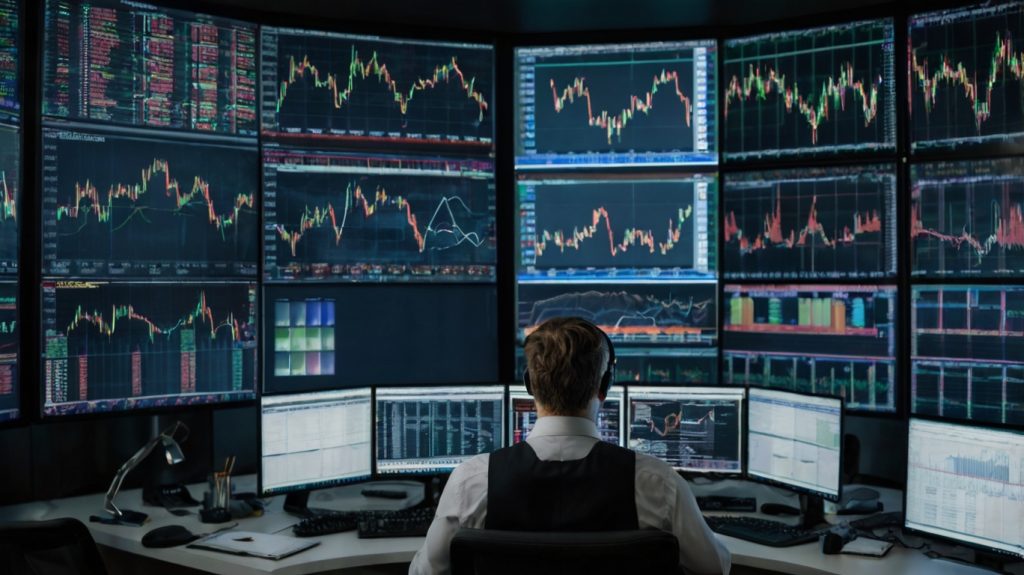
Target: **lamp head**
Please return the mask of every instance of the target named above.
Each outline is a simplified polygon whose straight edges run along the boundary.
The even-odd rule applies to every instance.
[[[178,443],[170,435],[161,435],[161,442],[165,452],[166,461],[170,465],[178,464],[184,461],[184,455]]]

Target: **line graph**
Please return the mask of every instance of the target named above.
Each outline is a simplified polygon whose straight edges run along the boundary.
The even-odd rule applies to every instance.
[[[629,448],[656,457],[678,469],[718,472],[740,471],[740,406],[738,401],[729,399],[701,400],[673,396],[668,392],[659,394],[655,393],[639,392],[636,397],[630,397],[629,426]]]
[[[256,284],[205,283],[201,284],[74,282],[43,282],[43,310],[45,385],[45,411],[49,414],[115,410],[146,406],[186,404],[252,397],[256,380]]]
[[[1012,159],[916,164],[911,167],[911,219],[910,232],[913,260],[912,272],[915,276],[934,277],[1007,277],[1024,271],[1024,161]]]
[[[21,163],[20,144],[20,134],[18,130],[0,127],[0,275],[16,274],[18,270],[19,231],[20,167]]]
[[[52,276],[93,274],[137,276],[184,275],[255,276],[258,229],[256,198],[258,153],[255,148],[144,140],[127,137],[105,136],[47,129],[44,133],[44,163],[43,193],[44,273]]]
[[[492,180],[488,175],[466,176],[457,171],[439,174],[412,169],[384,174],[342,167],[324,171],[313,156],[296,157],[298,162],[309,161],[308,169],[297,168],[290,160],[274,156],[265,163],[264,187],[268,208],[265,213],[266,273],[268,279],[303,279],[330,277],[384,281],[476,280],[485,281],[493,279],[495,258],[494,195]]]
[[[1005,141],[1020,141],[1024,136],[1024,105],[1020,104],[1024,77],[1024,50],[1015,39],[1024,35],[1024,8],[1014,3],[958,8],[913,16],[909,22],[908,50],[909,70],[909,102],[912,150],[955,147]]]
[[[716,255],[714,240],[717,183],[713,177],[696,176],[689,179],[670,180],[590,179],[562,180],[519,180],[521,279],[560,276],[571,277],[611,275],[618,277],[714,277]]]
[[[893,165],[878,165],[855,168],[829,168],[742,173],[726,179],[723,195],[723,268],[725,277],[761,279],[784,278],[833,278],[888,277],[896,274],[896,173]]]
[[[645,164],[716,164],[716,113],[715,86],[717,51],[713,42],[694,41],[690,42],[587,46],[565,46],[517,49],[518,114],[520,118],[516,162],[521,167]]]
[[[271,133],[358,140],[386,140],[490,145],[493,135],[492,119],[493,49],[488,46],[403,41],[335,34],[327,34],[263,27],[262,36],[264,130]]]
[[[893,25],[891,20],[877,20],[729,40],[725,44],[723,88],[725,157],[732,160],[844,153],[895,149],[895,84],[893,54]]]
[[[699,347],[713,347],[717,339],[717,310],[714,283],[662,284],[528,284],[519,284],[519,318],[520,336],[525,337],[550,317],[576,316],[588,319],[603,329],[616,343],[635,344],[672,344]]]

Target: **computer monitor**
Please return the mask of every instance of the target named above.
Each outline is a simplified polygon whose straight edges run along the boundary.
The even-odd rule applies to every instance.
[[[628,445],[630,449],[657,457],[678,470],[690,473],[742,474],[742,432],[744,389],[721,387],[645,387],[629,386],[628,391],[629,408],[628,419]]]
[[[915,418],[911,418],[909,425],[905,515],[905,528],[945,538],[1000,554],[1024,559],[1024,434],[1019,431],[1002,430]]]
[[[261,397],[261,453],[260,491],[263,496],[322,488],[370,479],[372,469],[372,409],[370,388]]]
[[[784,486],[795,491],[816,495],[829,500],[838,501],[841,494],[842,402],[841,398],[816,396],[774,390],[751,388],[748,395],[747,457],[747,473],[750,478]]]
[[[537,420],[537,412],[533,396],[526,392],[525,387],[510,387],[508,408],[509,426],[508,444],[513,445],[527,439]],[[597,427],[602,440],[617,445],[621,445],[623,440],[622,409],[623,393],[621,387],[610,390],[598,413]]]
[[[505,386],[496,385],[480,386],[410,387],[376,387],[376,472],[381,475],[402,474],[428,474],[449,473],[461,463],[479,454],[490,452],[502,447]]]

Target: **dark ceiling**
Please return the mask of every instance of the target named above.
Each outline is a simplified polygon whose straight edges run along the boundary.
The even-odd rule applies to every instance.
[[[880,0],[591,0],[243,0],[204,0],[203,4],[221,5],[232,10],[264,12],[261,19],[266,20],[268,15],[277,14],[288,20],[299,17],[374,23],[396,26],[470,30],[499,33],[538,33],[591,30],[626,30],[652,28],[674,28],[727,27],[800,18],[822,13],[853,12],[869,7],[893,2]]]

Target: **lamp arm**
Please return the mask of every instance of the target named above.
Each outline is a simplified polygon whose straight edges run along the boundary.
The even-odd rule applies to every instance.
[[[119,468],[111,484],[106,493],[104,500],[104,509],[116,517],[121,517],[122,513],[114,503],[114,499],[119,491],[125,477],[131,471],[143,460],[151,453],[158,443],[160,443],[165,434],[161,433],[152,439],[123,464]]]

